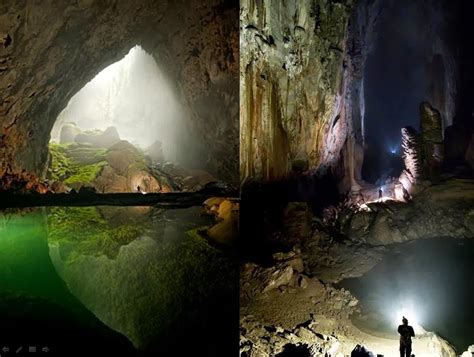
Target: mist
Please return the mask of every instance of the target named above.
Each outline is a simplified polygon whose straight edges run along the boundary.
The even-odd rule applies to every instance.
[[[152,56],[145,51],[139,46],[134,46],[123,59],[111,65],[103,70],[70,99],[68,104],[58,117],[51,134],[51,141],[59,141],[59,135],[62,125],[67,122],[74,122],[83,130],[92,130],[97,129],[104,130],[108,127],[113,126],[118,130],[120,137],[143,149],[147,148],[157,140],[162,143],[165,159],[171,161],[177,161],[177,144],[185,129],[183,122],[184,115],[172,87],[167,80]]]

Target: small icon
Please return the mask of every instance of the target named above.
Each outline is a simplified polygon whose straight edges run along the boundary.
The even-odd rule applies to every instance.
[[[16,354],[17,354],[22,350],[22,346],[21,346],[16,350]]]
[[[29,346],[28,351],[31,353],[35,353],[36,351],[36,346]]]
[[[2,349],[3,352],[5,353],[9,352],[9,347],[8,346],[4,346]]]
[[[42,348],[42,352],[46,352],[45,353],[49,352],[50,349],[46,346]]]

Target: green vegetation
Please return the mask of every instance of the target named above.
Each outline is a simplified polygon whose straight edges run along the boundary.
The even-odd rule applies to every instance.
[[[49,148],[51,156],[50,175],[53,180],[62,180],[66,177],[70,175],[71,169],[73,162],[67,153],[66,149],[67,145],[62,145],[53,143],[49,143]]]
[[[105,160],[106,149],[91,147],[87,145],[73,144],[62,144],[50,143],[49,147],[51,155],[50,174],[51,179],[59,181],[63,181],[66,185],[75,186],[90,185],[99,174],[102,168],[108,164]]]
[[[103,166],[107,166],[107,162],[104,161],[96,164],[92,164],[88,165],[74,167],[75,171],[72,172],[71,176],[64,180],[64,183],[69,186],[73,186],[76,184],[79,186],[88,185],[95,180],[95,179],[99,174]]]
[[[55,207],[50,209],[48,216],[48,226],[49,230],[48,239],[50,243],[57,243],[63,245],[75,246],[67,260],[74,260],[74,257],[82,255],[89,255],[96,256],[105,255],[110,258],[115,258],[121,246],[129,243],[138,237],[143,231],[143,226],[133,224],[130,222],[117,223],[117,220],[105,219],[97,207]]]

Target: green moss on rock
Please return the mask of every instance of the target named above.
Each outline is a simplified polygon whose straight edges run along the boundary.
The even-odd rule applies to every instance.
[[[143,227],[126,222],[122,224],[104,218],[96,207],[56,207],[51,209],[48,215],[48,221],[49,233],[48,238],[50,243],[60,243],[64,246],[70,245],[74,246],[74,250],[67,260],[74,260],[74,257],[81,255],[99,256],[104,255],[110,258],[114,258],[117,254],[121,246],[128,244],[139,236],[143,230]]]

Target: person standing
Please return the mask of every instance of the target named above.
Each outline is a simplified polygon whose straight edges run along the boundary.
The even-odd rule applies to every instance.
[[[398,330],[399,335],[400,333],[400,357],[409,357],[411,356],[412,348],[412,342],[411,337],[415,336],[413,327],[409,325],[408,326],[408,321],[404,316],[402,320],[402,325],[399,325]]]

